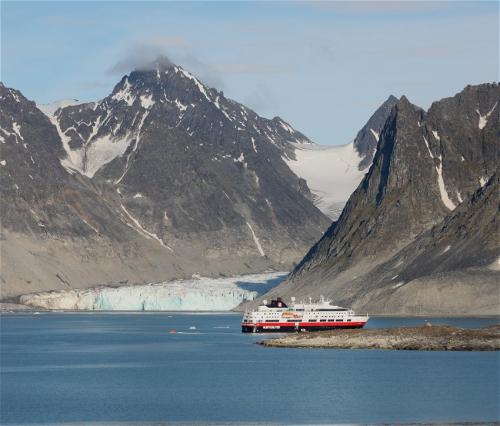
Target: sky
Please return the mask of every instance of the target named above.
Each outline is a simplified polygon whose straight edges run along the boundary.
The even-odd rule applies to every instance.
[[[499,81],[499,3],[495,1],[454,2],[368,1],[335,2],[233,1],[214,2],[62,1],[51,2],[2,1],[0,5],[1,19],[1,51],[0,78],[6,86],[18,89],[28,98],[40,103],[72,98],[84,101],[98,100],[108,95],[119,80],[136,66],[161,54],[195,74],[205,83],[268,118],[280,116],[317,143],[338,145],[350,142],[374,111],[389,95],[406,96],[417,105],[427,109],[433,101],[456,94],[467,85]]]

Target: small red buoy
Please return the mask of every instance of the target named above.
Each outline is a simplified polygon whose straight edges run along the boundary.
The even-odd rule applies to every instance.
[[[172,331],[171,329],[169,333],[171,334],[175,334],[178,332],[174,329],[172,329]]]

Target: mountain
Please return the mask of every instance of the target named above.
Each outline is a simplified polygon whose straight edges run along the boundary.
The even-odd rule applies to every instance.
[[[175,259],[169,250],[144,235],[126,215],[120,211],[118,197],[113,193],[95,185],[87,178],[76,173],[70,174],[62,167],[58,158],[65,155],[58,133],[47,117],[17,90],[7,88],[0,82],[0,158],[0,194],[2,201],[0,208],[2,223],[0,244],[2,256],[1,281],[2,298],[32,291],[93,286],[106,283],[129,282],[141,282],[159,279],[176,274]]]
[[[1,125],[6,147],[2,147],[2,198],[10,201],[2,204],[2,254],[5,261],[2,270],[2,296],[43,289],[88,287],[103,284],[131,284],[202,275],[237,274],[260,271],[273,267],[283,270],[300,258],[331,223],[314,205],[307,183],[291,171],[282,158],[294,151],[290,143],[312,143],[280,118],[266,119],[203,84],[190,73],[162,59],[145,69],[137,70],[122,78],[109,96],[97,102],[68,105],[57,109],[44,106],[45,115],[17,91],[2,86]]]
[[[390,96],[375,112],[358,133],[355,139],[350,143],[340,146],[329,146],[307,143],[293,143],[293,156],[285,157],[288,165],[296,175],[306,180],[314,196],[315,205],[325,214],[333,220],[337,220],[343,208],[349,197],[359,184],[372,162],[380,133],[391,111],[397,100],[394,96]]]
[[[389,261],[424,232],[441,223],[460,204],[471,197],[495,173],[498,162],[499,109],[500,87],[497,83],[477,86],[469,86],[454,97],[435,102],[427,112],[413,105],[404,96],[395,105],[381,132],[373,162],[368,172],[347,203],[338,221],[333,224],[294,270],[289,279],[273,292],[283,295],[309,296],[322,294],[333,297],[337,302],[350,304],[361,309],[368,307],[377,312],[394,312],[380,300],[374,303],[372,298],[383,284],[374,280],[375,268]],[[442,313],[452,311],[468,297],[472,297],[474,280],[470,277],[469,284],[456,299],[448,298],[439,305]],[[462,260],[454,265],[454,270],[471,265]],[[419,285],[409,286],[404,288],[420,289]],[[472,222],[470,236],[477,225]],[[500,252],[497,241],[493,251]],[[421,306],[421,312],[425,313],[426,306]]]
[[[364,170],[369,168],[373,160],[380,134],[394,106],[397,104],[398,100],[395,96],[390,95],[388,99],[379,107],[360,130],[353,141],[353,146],[361,158],[358,166],[359,170]]]
[[[290,149],[290,142],[311,143],[308,139],[279,118],[265,119],[244,106],[225,97],[223,93],[204,85],[190,73],[166,60],[159,60],[145,70],[135,71],[122,78],[109,96],[98,102],[62,108],[56,112],[54,119],[68,155],[61,161],[68,170],[76,170],[98,182],[108,182],[121,196],[123,209],[172,248],[183,247],[192,251],[198,257],[230,263],[232,257],[251,256],[267,257],[276,264],[288,264],[300,257],[329,224],[328,220],[311,202],[312,196],[304,180],[293,174],[282,158]]]
[[[160,59],[141,70],[137,70],[122,78],[110,95],[100,101],[65,107],[58,110],[51,117],[60,132],[67,155],[65,165],[89,177],[94,177],[96,173],[105,178],[112,178],[120,183],[125,177],[143,138],[155,136],[161,138],[166,134],[182,134],[192,151],[201,147],[204,155],[216,154],[212,161],[228,161],[244,165],[261,156],[268,162],[276,161],[279,174],[286,174],[286,178],[294,177],[296,188],[302,185],[277,157],[293,150],[291,143],[312,143],[278,116],[271,120],[263,118],[244,106],[225,97],[223,93],[204,85],[194,76],[182,68],[172,64],[165,58]],[[310,196],[304,185],[304,195]]]
[[[368,295],[364,283],[354,281],[353,286],[360,285],[361,294],[352,298],[353,302],[371,312],[389,312],[401,314],[443,313],[443,305],[447,307],[447,314],[486,314],[497,315],[499,306],[498,293],[500,284],[499,204],[500,185],[499,174],[494,174],[488,182],[454,210],[440,223],[422,234],[388,261],[377,267],[370,275],[369,285],[372,290]]]

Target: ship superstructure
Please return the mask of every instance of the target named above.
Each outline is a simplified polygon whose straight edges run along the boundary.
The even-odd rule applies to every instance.
[[[327,330],[341,328],[361,328],[365,325],[369,318],[366,314],[365,316],[356,315],[352,309],[345,308],[338,306],[332,305],[330,301],[322,297],[315,303],[310,300],[309,303],[295,303],[295,298],[292,297],[289,307],[280,297],[270,302],[264,300],[262,305],[258,306],[257,309],[245,312],[241,325],[243,332],[255,333],[262,332],[283,332],[306,331]]]

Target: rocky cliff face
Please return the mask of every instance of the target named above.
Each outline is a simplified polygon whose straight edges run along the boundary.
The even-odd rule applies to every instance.
[[[361,128],[353,142],[354,147],[360,156],[361,160],[358,166],[359,170],[365,170],[371,165],[381,133],[386,121],[390,114],[393,108],[397,103],[398,99],[392,95],[374,112],[365,125]]]
[[[461,203],[470,198],[479,187],[484,186],[495,171],[497,162],[499,124],[498,101],[500,97],[500,87],[496,84],[468,87],[455,97],[435,102],[427,113],[414,106],[403,96],[393,109],[382,130],[373,163],[369,171],[346,205],[338,222],[334,223],[293,272],[288,280],[276,292],[301,295],[324,294],[344,302],[385,312],[392,312],[394,307],[386,309],[382,299],[372,305],[368,301],[379,284],[373,277],[374,268],[392,258],[419,235],[438,224]],[[446,313],[456,301],[452,297],[439,306]],[[461,258],[457,265],[470,265]],[[498,245],[493,251],[499,252]]]
[[[47,110],[48,118],[18,92],[2,86],[2,182],[2,210],[3,254],[4,259],[2,296],[52,288],[157,281],[199,273],[204,275],[253,272],[272,267],[284,269],[300,258],[329,224],[329,220],[313,205],[308,185],[289,170],[283,158],[294,153],[290,143],[311,143],[280,118],[267,120],[203,84],[188,72],[165,61],[158,61],[146,70],[135,71],[121,80],[110,95],[99,102],[66,106],[55,111]],[[33,265],[29,274],[23,272],[23,264]]]

